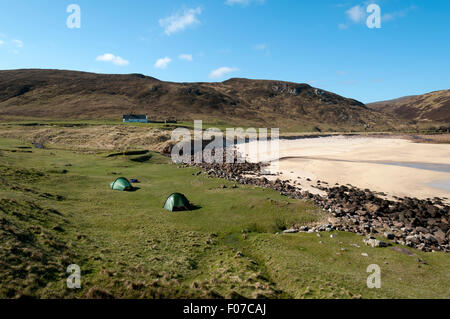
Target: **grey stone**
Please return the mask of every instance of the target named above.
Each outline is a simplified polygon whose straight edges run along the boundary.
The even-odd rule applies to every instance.
[[[415,236],[408,236],[405,238],[406,242],[409,242],[413,244],[418,244],[419,242],[419,238]]]
[[[283,233],[297,233],[300,231],[297,229],[292,228],[290,229],[284,230]]]
[[[387,247],[388,245],[388,244],[379,240],[372,238],[368,238],[370,239],[364,239],[363,242],[367,245],[375,248],[378,247]]]
[[[384,237],[390,240],[392,240],[396,237],[395,236],[393,233],[389,232],[385,232],[384,235]]]

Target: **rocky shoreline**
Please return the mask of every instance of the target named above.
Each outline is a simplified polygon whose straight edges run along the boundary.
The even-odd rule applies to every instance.
[[[208,176],[226,179],[237,183],[269,188],[273,189],[290,198],[311,200],[317,205],[330,213],[329,224],[312,228],[295,226],[285,231],[290,233],[305,231],[309,232],[325,230],[333,230],[346,231],[369,236],[370,245],[383,247],[384,243],[375,240],[371,235],[383,236],[394,243],[416,248],[426,252],[435,251],[450,252],[450,206],[446,205],[441,198],[436,198],[424,200],[406,197],[389,200],[382,198],[379,194],[368,189],[363,190],[352,186],[343,186],[336,185],[332,187],[324,186],[325,182],[318,182],[316,188],[327,195],[321,195],[302,190],[300,186],[291,184],[287,181],[278,179],[270,181],[262,173],[263,164],[246,162],[240,163],[236,161],[232,164],[204,163],[191,165],[201,168]]]

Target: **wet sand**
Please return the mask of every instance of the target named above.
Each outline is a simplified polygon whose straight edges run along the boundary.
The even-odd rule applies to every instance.
[[[361,188],[385,193],[390,196],[426,198],[441,197],[450,198],[450,144],[419,144],[405,139],[335,136],[293,140],[280,140],[280,147],[279,156],[263,151],[249,153],[243,149],[243,144],[238,148],[251,161],[269,161],[279,158],[278,167],[275,161],[268,169],[273,173],[280,173],[278,177],[287,180],[291,180],[306,189],[315,192],[314,186],[318,180],[327,182],[331,186],[337,184],[344,185],[348,184]],[[256,147],[251,142],[247,147]]]

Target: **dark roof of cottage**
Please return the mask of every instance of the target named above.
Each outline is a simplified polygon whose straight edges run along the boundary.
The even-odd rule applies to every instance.
[[[126,119],[147,119],[147,115],[138,115],[130,114],[127,114],[123,115],[123,118]]]

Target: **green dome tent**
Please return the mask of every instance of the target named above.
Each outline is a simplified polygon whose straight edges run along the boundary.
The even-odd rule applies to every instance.
[[[172,193],[167,199],[163,207],[164,208],[169,211],[189,210],[190,206],[190,204],[188,200],[183,194],[177,193]]]
[[[114,190],[125,191],[132,190],[133,188],[131,184],[126,178],[122,177],[118,178],[113,182],[110,185],[111,189]]]

